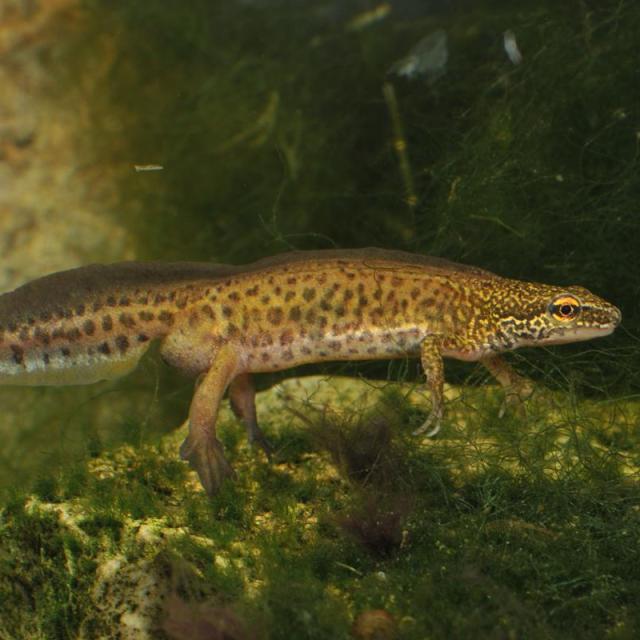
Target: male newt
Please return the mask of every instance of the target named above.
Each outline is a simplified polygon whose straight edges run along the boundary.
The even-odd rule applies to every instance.
[[[120,376],[132,370],[153,339],[160,339],[162,358],[178,369],[200,377],[189,412],[189,432],[180,453],[195,468],[206,491],[214,495],[224,478],[233,474],[215,432],[219,404],[226,390],[236,415],[246,424],[250,441],[269,449],[257,422],[251,373],[279,370],[310,362],[420,357],[432,403],[431,415],[416,433],[437,432],[443,413],[443,357],[481,362],[509,393],[524,397],[528,382],[515,373],[500,354],[518,347],[568,343],[611,334],[621,321],[620,310],[580,286],[560,287],[508,279],[475,267],[408,253],[370,249],[286,253],[241,267],[200,263],[126,263],[88,266],[46,276],[0,296],[0,383],[35,385],[83,384]]]

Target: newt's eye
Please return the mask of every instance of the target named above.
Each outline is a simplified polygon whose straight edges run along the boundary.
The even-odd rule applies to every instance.
[[[563,321],[568,321],[572,320],[578,316],[581,310],[581,305],[579,300],[573,296],[569,295],[561,295],[552,301],[548,308],[549,312],[556,320]]]

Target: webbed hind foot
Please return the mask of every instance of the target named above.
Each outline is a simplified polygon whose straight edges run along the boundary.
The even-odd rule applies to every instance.
[[[187,460],[192,468],[196,471],[207,494],[211,497],[218,492],[225,479],[235,477],[235,473],[223,454],[223,449],[220,441],[215,438],[208,438],[195,440],[188,436],[180,447],[180,455],[183,460]]]

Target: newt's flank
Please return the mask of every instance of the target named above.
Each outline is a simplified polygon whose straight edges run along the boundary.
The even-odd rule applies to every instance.
[[[216,436],[216,420],[221,399],[227,391],[234,412],[246,425],[250,441],[270,450],[257,422],[252,374],[323,361],[420,357],[432,401],[431,413],[417,433],[436,433],[443,415],[443,357],[482,362],[512,398],[525,398],[530,383],[515,372],[500,354],[521,347],[577,342],[611,334],[622,320],[619,309],[580,286],[559,287],[504,278],[482,269],[420,255],[369,248],[365,249],[286,253],[243,266],[196,263],[126,263],[88,266],[42,277],[0,297],[0,384],[37,385],[83,384],[118,377],[133,369],[153,339],[161,339],[161,355],[172,366],[202,379],[195,391],[189,414],[189,433],[180,452],[196,471],[206,491],[212,496],[232,472]]]

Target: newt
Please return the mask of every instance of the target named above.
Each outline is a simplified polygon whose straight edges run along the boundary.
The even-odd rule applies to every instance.
[[[269,446],[257,422],[252,374],[325,361],[420,357],[432,403],[431,413],[416,433],[434,435],[443,417],[443,357],[482,363],[512,398],[525,399],[529,382],[514,371],[501,354],[520,347],[568,343],[610,335],[622,320],[619,309],[580,286],[560,287],[505,278],[485,270],[441,259],[397,251],[368,249],[289,252],[242,266],[201,263],[130,262],[87,266],[42,277],[0,296],[0,384],[35,385],[85,384],[121,376],[132,371],[153,340],[161,340],[160,352],[166,363],[199,378],[189,410],[189,431],[180,453],[197,472],[204,489],[212,496],[233,472],[216,437],[216,417],[225,392],[237,417],[246,425],[249,440],[269,452]]]

